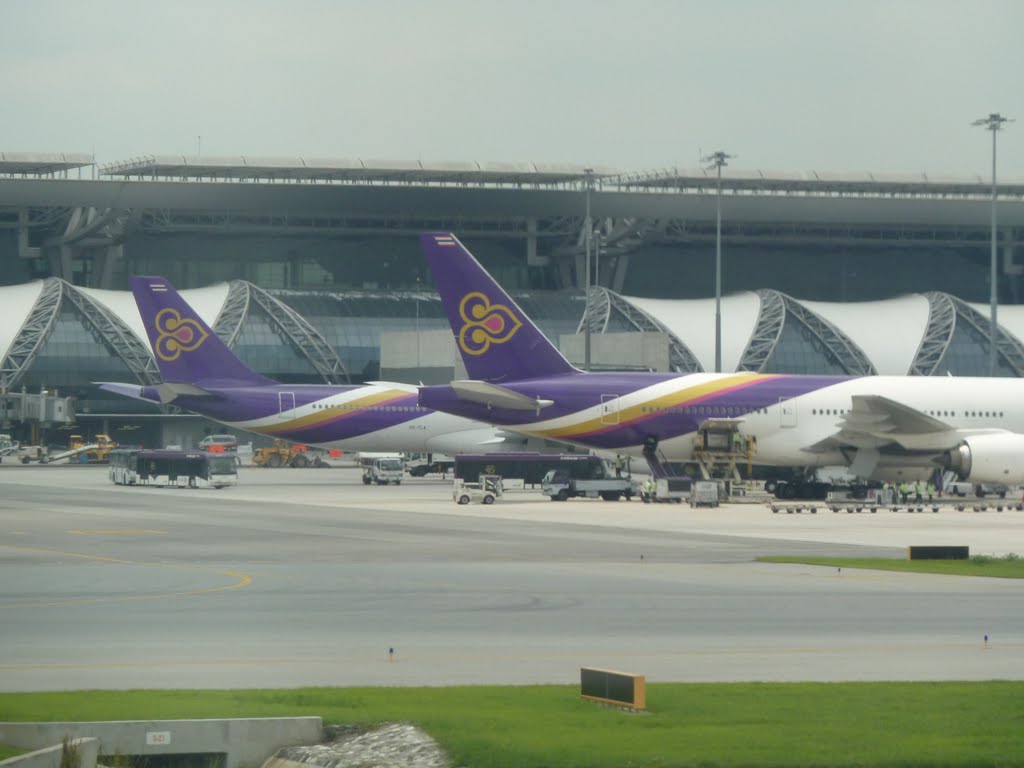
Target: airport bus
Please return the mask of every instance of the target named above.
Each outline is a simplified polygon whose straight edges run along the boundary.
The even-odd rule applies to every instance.
[[[455,456],[453,473],[455,478],[468,482],[479,482],[479,475],[499,475],[502,479],[507,489],[509,481],[521,480],[524,487],[539,486],[547,473],[552,470],[563,470],[573,479],[602,479],[615,476],[610,472],[605,460],[598,455],[581,453],[576,454],[516,453],[462,454]]]
[[[109,478],[113,483],[121,485],[144,485],[164,487],[220,488],[238,483],[237,460],[234,453],[211,453],[201,450],[137,449],[114,449],[109,456]]]

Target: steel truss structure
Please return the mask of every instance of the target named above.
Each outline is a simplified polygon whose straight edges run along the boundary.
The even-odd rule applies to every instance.
[[[326,383],[335,384],[350,383],[348,372],[335,351],[321,334],[306,320],[287,305],[264,290],[246,281],[236,280],[229,283],[228,295],[212,328],[228,347],[234,347],[244,321],[255,304],[265,312],[275,330],[301,355],[307,359]]]
[[[909,371],[910,375],[921,375],[926,376],[934,374],[952,339],[956,323],[957,309],[950,294],[936,292],[924,293],[929,303],[929,317],[921,342]]]
[[[663,324],[638,307],[627,301],[620,295],[604,287],[592,287],[587,299],[587,312],[591,333],[606,333],[613,310],[630,325],[640,332],[653,332],[665,334],[669,342],[669,363],[671,370],[682,373],[703,372],[703,368],[691,350],[669,329]],[[583,333],[585,317],[578,326],[577,333]]]
[[[154,384],[161,380],[154,360],[148,349],[119,317],[83,292],[60,278],[46,278],[40,295],[22,326],[5,358],[0,363],[0,390],[8,391],[15,387],[48,341],[65,300],[74,306],[95,338],[112,354],[122,361],[139,383]]]
[[[756,291],[761,301],[761,310],[753,333],[737,369],[758,372],[764,371],[781,336],[785,323],[791,319],[812,335],[822,346],[849,374],[863,376],[877,374],[876,369],[861,349],[836,327],[786,294],[770,289]]]

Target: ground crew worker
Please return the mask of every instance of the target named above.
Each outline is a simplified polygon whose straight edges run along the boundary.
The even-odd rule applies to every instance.
[[[933,483],[929,482],[926,486],[926,493],[927,499],[930,503],[934,497],[936,492],[936,488]]]
[[[908,499],[910,488],[909,484],[904,481],[900,484],[899,488],[900,500],[902,503],[906,503]]]
[[[616,454],[614,461],[614,465],[615,473],[617,478],[621,478],[624,465],[623,459],[620,454]]]
[[[914,487],[915,497],[915,501],[919,503],[922,501],[922,485],[920,480],[915,480]]]
[[[736,453],[743,453],[743,438],[738,430],[733,433],[732,439],[733,451]]]

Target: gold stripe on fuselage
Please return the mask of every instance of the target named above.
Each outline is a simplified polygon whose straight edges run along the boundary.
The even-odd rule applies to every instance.
[[[300,417],[278,422],[256,426],[247,426],[246,428],[261,434],[274,434],[282,431],[299,430],[317,426],[343,418],[350,418],[369,408],[405,397],[409,397],[412,393],[401,390],[390,389],[379,393],[356,398],[352,400],[332,404],[321,409],[316,409],[311,413]]]
[[[749,373],[743,373],[698,384],[647,400],[620,410],[618,421],[612,425],[605,423],[600,415],[572,425],[549,429],[537,430],[536,434],[552,438],[575,438],[627,425],[651,415],[651,410],[670,408],[690,405],[735,389],[751,385],[760,381],[778,378],[777,376]]]

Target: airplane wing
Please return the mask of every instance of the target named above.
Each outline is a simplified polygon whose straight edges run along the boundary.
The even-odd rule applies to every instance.
[[[860,449],[877,449],[894,444],[908,450],[941,450],[953,447],[962,439],[957,430],[939,419],[886,397],[878,395],[853,395],[851,409],[839,420],[839,431],[809,449],[814,452],[836,447],[850,447]]]
[[[485,405],[489,407],[498,407],[519,410],[531,410],[539,412],[543,408],[552,405],[554,401],[530,397],[498,385],[476,380],[458,380],[451,383],[452,388],[460,399]]]

